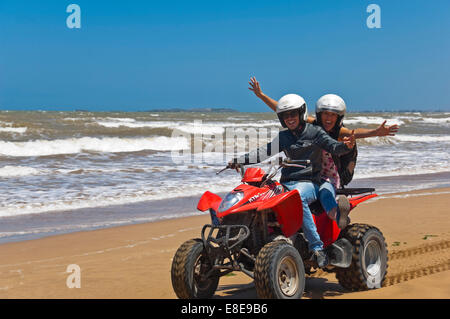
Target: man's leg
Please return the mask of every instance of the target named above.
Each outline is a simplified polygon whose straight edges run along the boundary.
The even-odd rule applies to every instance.
[[[302,202],[303,212],[303,231],[305,236],[308,241],[309,249],[311,251],[316,251],[323,250],[323,244],[317,231],[317,229],[313,219],[312,214],[309,208],[309,204],[317,200],[318,186],[310,182],[294,182],[292,181],[284,184],[290,190],[296,189],[299,191]]]

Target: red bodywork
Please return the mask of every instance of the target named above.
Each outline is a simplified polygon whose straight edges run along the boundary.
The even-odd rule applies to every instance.
[[[296,233],[302,226],[303,214],[302,202],[298,190],[286,191],[280,183],[276,182],[268,183],[261,187],[250,185],[244,183],[249,183],[261,182],[265,176],[265,172],[260,168],[248,168],[241,181],[245,184],[238,185],[232,192],[242,192],[244,196],[240,201],[225,211],[219,212],[219,208],[222,198],[215,194],[208,191],[203,194],[198,204],[197,208],[201,211],[205,211],[209,209],[213,209],[219,219],[230,214],[240,213],[253,210],[258,211],[270,210],[274,211],[278,222],[284,235],[289,237]],[[328,218],[327,214],[323,213],[322,214],[313,216],[318,232],[324,244],[325,248],[337,240],[340,233],[340,230],[336,222]],[[361,202],[378,195],[372,194],[349,198],[351,210]]]
[[[201,197],[197,206],[197,209],[201,211],[205,211],[209,209],[210,208],[214,209],[214,211],[218,211],[218,208],[222,200],[220,196],[215,194],[208,191],[206,191]]]

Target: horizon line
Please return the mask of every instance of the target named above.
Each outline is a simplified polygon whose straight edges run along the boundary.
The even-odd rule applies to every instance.
[[[179,113],[183,112],[192,113],[200,113],[204,112],[215,113],[274,113],[270,110],[264,111],[242,111],[230,108],[219,107],[197,108],[176,108],[160,109],[162,108],[143,110],[101,110],[79,109],[66,110],[60,109],[5,109],[0,106],[0,112],[59,112],[90,113],[145,113],[149,112],[162,113]],[[347,113],[400,113],[423,112],[441,113],[450,112],[450,108],[448,109],[436,109],[432,110],[416,109],[385,109],[375,110],[371,109],[353,110],[354,111],[347,110]],[[316,112],[307,112],[310,114]]]

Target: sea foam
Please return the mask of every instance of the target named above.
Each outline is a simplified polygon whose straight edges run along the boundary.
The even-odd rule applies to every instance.
[[[40,174],[40,171],[37,169],[32,167],[16,166],[12,166],[8,165],[1,168],[0,169],[0,177],[15,177],[33,175]]]
[[[31,156],[42,156],[70,154],[85,152],[109,152],[113,153],[126,152],[134,152],[146,150],[167,151],[184,149],[189,148],[188,140],[183,137],[174,137],[156,136],[158,137],[140,138],[126,138],[110,137],[100,138],[88,137],[52,140],[38,140],[23,142],[8,142],[0,141],[0,156],[26,157]]]

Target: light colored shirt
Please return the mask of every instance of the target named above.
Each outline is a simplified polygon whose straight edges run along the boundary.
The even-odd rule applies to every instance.
[[[337,168],[330,153],[329,153],[324,150],[323,149],[322,156],[322,169],[321,174],[322,180],[328,181],[329,182],[333,185],[334,185],[336,189],[340,188],[340,179]]]

